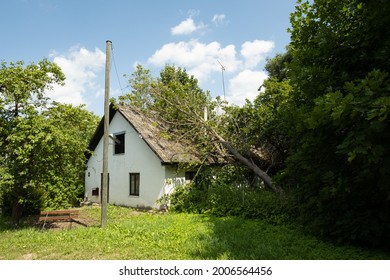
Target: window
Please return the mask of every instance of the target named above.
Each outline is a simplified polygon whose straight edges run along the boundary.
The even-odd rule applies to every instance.
[[[185,180],[188,181],[192,181],[195,177],[197,172],[192,171],[189,171],[185,172]]]
[[[92,191],[92,196],[99,196],[99,188],[93,188]]]
[[[122,134],[115,134],[114,149],[114,154],[124,154],[125,152],[125,133],[120,133]]]
[[[140,180],[140,173],[130,173],[130,196],[139,196]]]

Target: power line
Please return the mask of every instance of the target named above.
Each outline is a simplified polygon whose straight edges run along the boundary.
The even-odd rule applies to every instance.
[[[117,68],[116,63],[114,52],[114,50],[113,46],[111,46],[112,54],[112,58],[114,59],[112,59],[114,66],[115,70],[119,85],[120,89],[122,93],[122,95],[124,95],[123,88],[121,84]]]

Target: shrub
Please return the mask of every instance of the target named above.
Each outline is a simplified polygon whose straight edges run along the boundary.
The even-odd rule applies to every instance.
[[[251,186],[245,183],[237,184],[237,181],[233,180],[229,181],[222,177],[214,180],[207,180],[207,184],[203,180],[199,182],[177,187],[170,197],[170,210],[177,212],[211,214],[217,216],[239,216],[247,218],[255,218],[278,224],[287,222],[292,218],[292,213],[287,202],[282,200],[276,195],[264,189],[262,185]]]

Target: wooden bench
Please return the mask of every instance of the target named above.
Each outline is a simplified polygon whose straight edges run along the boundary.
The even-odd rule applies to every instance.
[[[43,226],[42,229],[44,228],[47,222],[70,222],[70,229],[72,225],[72,222],[79,222],[75,219],[77,219],[79,214],[79,210],[75,209],[71,209],[69,210],[65,210],[45,211],[41,211],[40,215],[39,222],[43,222]]]

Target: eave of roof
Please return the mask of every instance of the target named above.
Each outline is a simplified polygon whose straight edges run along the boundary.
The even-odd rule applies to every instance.
[[[89,143],[88,148],[89,151],[94,151],[103,136],[104,132],[104,116],[103,116],[100,121]],[[114,109],[114,105],[112,104],[110,104],[109,109],[109,122],[110,124],[116,112],[116,109]],[[87,160],[90,158],[91,154],[89,153],[86,154]]]

